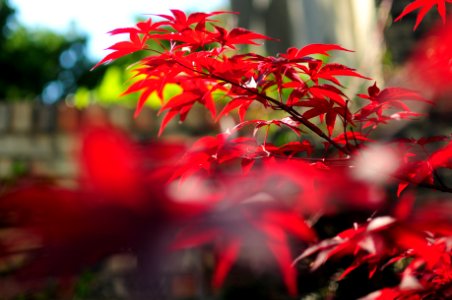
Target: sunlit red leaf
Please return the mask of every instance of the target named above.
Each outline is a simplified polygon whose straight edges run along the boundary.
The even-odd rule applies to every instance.
[[[327,80],[332,82],[341,87],[341,84],[335,76],[344,76],[355,77],[369,80],[370,78],[364,76],[355,71],[355,70],[341,64],[335,63],[330,63],[323,65],[323,61],[318,61],[309,63],[309,68],[307,73],[316,84],[318,84],[320,79]]]
[[[182,11],[177,9],[171,9],[172,15],[162,14],[157,15],[169,21],[164,24],[169,25],[177,31],[182,31],[188,28],[192,25],[199,23],[204,23],[210,21],[209,17],[216,15],[227,13],[228,12],[219,12],[203,13],[199,12],[197,13],[193,13],[188,16]]]
[[[381,103],[386,102],[388,102],[400,100],[407,100],[418,101],[427,103],[432,104],[432,101],[429,100],[421,96],[418,92],[398,87],[388,87],[381,91],[376,95],[375,96],[375,100]]]
[[[151,33],[152,32],[160,32],[165,30],[159,28],[164,24],[162,22],[158,22],[154,23],[153,22],[151,18],[150,18],[145,21],[138,22],[135,27],[118,28],[110,31],[108,33],[112,35],[123,34],[140,34],[147,35]]]
[[[293,48],[288,49],[287,53],[284,54],[280,54],[281,57],[289,59],[294,59],[303,58],[310,55],[316,54],[320,54],[329,56],[328,52],[331,51],[335,50],[346,51],[351,52],[351,51],[342,47],[338,45],[332,44],[311,44],[299,49]]]
[[[125,41],[119,42],[107,48],[114,51],[107,55],[93,67],[93,69],[105,63],[115,60],[124,56],[144,49],[147,47],[143,40],[135,32],[130,33],[130,41]]]
[[[361,156],[372,142],[368,129],[398,119],[409,119],[422,115],[411,110],[408,101],[432,104],[415,91],[391,87],[380,90],[376,83],[369,87],[366,94],[359,95],[364,103],[354,102],[346,96],[345,88],[339,80],[340,76],[369,79],[343,64],[326,62],[321,55],[329,55],[331,51],[350,51],[338,45],[328,44],[314,44],[299,48],[291,48],[278,56],[264,56],[253,53],[237,54],[235,45],[252,44],[269,37],[241,28],[227,30],[210,17],[224,12],[187,14],[175,8],[169,15],[159,15],[163,22],[152,23],[150,19],[135,26],[115,29],[110,34],[129,34],[129,40],[117,43],[110,47],[111,52],[95,66],[151,46],[150,40],[158,45],[158,50],[147,51],[148,56],[140,60],[134,71],[134,82],[124,93],[139,93],[136,115],[153,92],[163,101],[160,113],[165,113],[158,134],[176,117],[184,122],[194,105],[202,105],[217,121],[237,108],[241,122],[224,134],[200,137],[190,148],[169,155],[178,157],[168,162],[163,153],[142,163],[131,143],[107,132],[91,138],[93,143],[81,145],[85,155],[83,179],[80,185],[90,204],[104,201],[110,203],[98,209],[103,211],[113,205],[121,211],[103,219],[89,209],[83,210],[65,202],[76,197],[55,193],[63,199],[56,209],[43,214],[48,232],[68,246],[75,236],[78,244],[89,231],[102,227],[93,237],[98,238],[107,232],[135,245],[126,233],[141,226],[150,230],[155,229],[146,222],[165,222],[168,215],[176,218],[181,229],[172,246],[173,250],[212,244],[217,258],[213,276],[214,287],[221,287],[235,262],[243,263],[240,251],[252,246],[273,258],[291,295],[297,292],[296,268],[291,265],[292,238],[300,239],[296,246],[308,247],[298,259],[312,257],[311,266],[313,270],[336,259],[352,260],[348,266],[341,263],[339,279],[350,276],[363,266],[367,266],[369,279],[388,266],[406,264],[398,287],[377,291],[376,298],[404,295],[404,288],[414,289],[419,286],[433,287],[450,283],[450,245],[444,239],[452,230],[434,218],[435,210],[425,210],[422,217],[413,205],[415,197],[403,189],[412,184],[448,190],[435,173],[438,168],[451,168],[452,147],[448,137],[437,137],[399,140],[400,154],[392,162],[396,171],[388,171],[387,177],[394,177],[399,201],[394,208],[388,201],[389,180],[352,178],[350,170],[358,168],[351,158]],[[450,86],[448,37],[439,35],[437,39],[426,47],[425,55],[414,63],[426,81],[446,75],[437,85]],[[348,229],[327,228],[324,234],[334,237],[318,241],[315,231],[309,224],[321,227],[323,220],[357,210],[361,212],[360,220],[367,220]],[[272,125],[287,128],[304,139],[287,143],[284,136],[275,135],[275,141],[247,136],[245,126],[268,129]],[[445,18],[445,1],[416,0],[406,7],[399,18],[420,9],[415,29],[427,11],[437,4],[441,17]],[[251,112],[254,101],[277,113],[272,119],[255,117]],[[169,84],[176,85],[183,91],[163,100],[163,90]],[[326,149],[319,149],[309,142],[322,138]],[[216,106],[223,103],[224,107],[217,118]],[[135,220],[137,215],[143,216],[145,226]],[[306,128],[315,134],[311,137],[304,137]],[[124,211],[132,211],[130,218],[123,218]],[[384,161],[366,157],[376,165]],[[69,226],[64,230],[54,225],[62,223]],[[56,211],[67,213],[64,220]],[[440,72],[429,72],[439,65]],[[245,121],[247,111],[253,119]],[[157,212],[149,216],[150,206]],[[46,210],[52,206],[43,201]],[[148,207],[144,199],[153,201]],[[339,151],[327,151],[334,146]],[[345,221],[350,224],[355,221],[350,218]],[[348,109],[359,110],[352,114]],[[391,215],[379,216],[389,211]]]
[[[409,4],[405,7],[401,14],[394,21],[398,21],[408,14],[416,10],[419,10],[414,27],[414,30],[416,30],[422,20],[430,9],[436,6],[439,13],[444,23],[445,23],[446,19],[446,2],[451,4],[452,0],[414,0]]]
[[[405,101],[414,101],[432,104],[432,101],[424,98],[418,92],[403,88],[394,87],[390,87],[380,90],[375,83],[374,85],[368,88],[368,95],[360,94],[357,96],[371,101],[371,103],[360,108],[354,116],[354,119],[365,122],[364,127],[367,127],[373,125],[374,129],[379,124],[385,124],[391,120],[397,120],[412,119],[423,115],[423,114],[411,111],[411,109],[405,103]],[[391,115],[385,115],[385,112],[391,109],[398,109],[401,111],[395,112],[393,110]]]
[[[272,39],[264,35],[256,33],[246,29],[242,28],[235,28],[228,32],[223,28],[221,27],[215,27],[219,34],[219,41],[222,45],[230,47],[235,50],[235,45],[244,44],[248,44],[257,45],[256,40],[267,40]]]
[[[309,88],[309,92],[316,98],[328,98],[332,100],[338,104],[340,106],[344,107],[346,102],[345,102],[344,98],[346,98],[342,91],[331,85],[325,84],[321,84],[323,85],[319,85],[313,86]]]
[[[220,118],[224,116],[229,114],[230,112],[231,111],[237,108],[239,108],[239,117],[241,122],[244,122],[245,116],[246,113],[248,108],[254,100],[247,97],[238,97],[228,102],[221,112],[219,113],[218,118]]]

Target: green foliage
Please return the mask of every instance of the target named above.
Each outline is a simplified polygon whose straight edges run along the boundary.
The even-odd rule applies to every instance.
[[[79,87],[76,91],[73,98],[74,104],[77,108],[82,109],[94,103],[106,106],[113,105],[122,105],[128,107],[134,107],[137,103],[139,95],[135,94],[122,95],[125,88],[133,79],[129,81],[127,79],[132,77],[132,70],[123,66],[115,64],[105,68],[103,75],[98,85],[91,89],[84,86]],[[162,103],[182,93],[182,88],[176,84],[167,84],[163,90],[163,99],[160,99],[156,92],[152,93],[149,97],[145,105],[154,109],[159,109]],[[218,93],[218,97],[221,98],[222,94]],[[127,61],[126,63],[131,63]]]
[[[28,28],[14,21],[14,10],[9,4],[7,0],[0,0],[0,29],[2,33],[0,40],[0,67],[2,71],[0,75],[0,100],[34,99],[39,98],[48,104],[62,99],[69,93],[75,92],[78,85],[94,86],[103,70],[91,73],[89,71],[93,63],[87,58],[85,51],[87,38],[75,31],[60,34],[47,29],[40,28],[34,29]]]

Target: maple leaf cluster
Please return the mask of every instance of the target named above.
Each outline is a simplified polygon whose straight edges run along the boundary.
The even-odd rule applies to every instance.
[[[452,190],[439,173],[452,170],[452,138],[448,135],[377,141],[374,132],[388,124],[422,117],[413,104],[429,106],[435,104],[416,91],[398,87],[381,88],[369,78],[350,67],[331,61],[331,53],[335,51],[352,52],[340,46],[332,44],[313,44],[291,49],[276,56],[266,56],[240,51],[243,45],[255,45],[270,38],[243,28],[225,29],[214,17],[227,12],[185,14],[179,10],[172,10],[171,14],[154,16],[131,27],[115,29],[110,34],[128,36],[128,40],[116,43],[96,67],[141,50],[146,56],[133,65],[134,79],[123,94],[140,93],[135,115],[138,115],[151,95],[158,95],[161,101],[159,114],[164,114],[159,132],[161,136],[172,119],[186,120],[195,105],[204,107],[213,120],[218,122],[227,117],[234,120],[234,125],[214,136],[202,136],[189,145],[155,142],[148,146],[138,145],[111,128],[97,128],[84,131],[80,153],[81,173],[74,190],[40,182],[12,189],[2,195],[0,206],[5,215],[5,224],[37,240],[24,248],[22,239],[0,239],[0,260],[20,278],[55,272],[59,275],[73,272],[108,255],[127,250],[137,255],[152,255],[144,250],[152,243],[163,252],[210,245],[216,262],[212,275],[213,287],[222,288],[235,265],[243,262],[251,250],[259,264],[266,265],[269,260],[277,267],[290,295],[295,296],[303,283],[297,282],[301,264],[308,264],[312,273],[337,260],[352,261],[333,279],[340,283],[359,269],[367,268],[370,281],[381,271],[393,268],[398,284],[372,289],[364,299],[429,299],[438,295],[449,296],[452,282],[451,255],[452,218],[442,202],[419,208],[415,205],[421,189],[451,194]],[[354,212],[366,215],[366,220],[347,220],[348,229],[326,233],[320,228],[323,220]],[[417,1],[403,11],[400,18],[423,5],[420,16],[437,3],[443,17],[443,1]],[[360,80],[368,86],[367,93],[347,96],[346,78]],[[294,141],[279,143],[272,138],[275,132],[289,132]],[[34,261],[26,255],[25,263],[12,264],[20,251],[42,258]],[[257,107],[274,113],[252,120],[249,112]],[[164,98],[164,88],[175,85],[180,88],[180,92],[168,98]],[[69,252],[72,263],[64,263]]]

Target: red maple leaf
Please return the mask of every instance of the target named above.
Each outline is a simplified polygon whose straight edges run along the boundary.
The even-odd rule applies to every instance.
[[[436,5],[439,13],[444,23],[445,23],[446,19],[446,3],[452,3],[452,0],[415,0],[406,6],[402,12],[394,21],[398,21],[408,14],[414,11],[419,9],[418,16],[417,14],[416,22],[413,29],[416,30],[422,20],[430,9]]]
[[[364,122],[364,127],[373,126],[374,127],[380,123],[385,123],[390,120],[410,119],[422,115],[421,113],[412,112],[408,105],[406,105],[405,101],[417,101],[432,104],[432,101],[428,100],[421,96],[418,92],[403,88],[395,87],[390,87],[380,90],[376,83],[368,88],[368,94],[361,94],[357,95],[372,102],[360,108],[354,115],[354,119]],[[385,111],[395,108],[400,109],[397,113],[393,111],[391,115],[384,115]]]
[[[110,31],[109,34],[113,35],[124,34],[129,34],[129,41],[120,41],[109,47],[107,49],[114,51],[107,55],[95,65],[92,69],[94,69],[103,64],[108,63],[124,56],[147,48],[147,40],[152,37],[154,33],[165,31],[160,28],[164,23],[160,22],[153,23],[152,19],[150,18],[146,21],[138,22],[136,26],[137,27],[118,28]]]
[[[338,45],[334,44],[310,44],[299,49],[295,48],[289,48],[286,53],[279,55],[283,58],[290,60],[295,60],[302,59],[314,54],[320,54],[324,55],[329,56],[328,52],[333,50],[346,51],[351,52],[351,50],[346,49]]]
[[[347,76],[360,78],[369,80],[371,79],[360,74],[353,69],[338,63],[331,63],[325,64],[319,60],[314,60],[306,66],[300,66],[304,71],[305,73],[309,75],[311,80],[317,85],[321,79],[330,81],[339,86],[342,86],[336,77],[337,76]]]
[[[258,45],[254,40],[258,39],[263,40],[270,40],[271,38],[261,34],[259,34],[243,28],[235,28],[228,32],[227,30],[218,26],[214,26],[218,33],[217,39],[221,44],[223,46],[227,46],[235,50],[235,45],[242,44],[247,44]]]
[[[305,107],[309,107],[310,109],[304,112],[302,115],[304,118],[308,119],[319,116],[321,121],[326,123],[329,135],[330,136],[332,135],[336,122],[337,115],[341,116],[349,122],[349,124],[353,124],[350,113],[345,107],[337,106],[334,101],[323,99],[315,98],[299,101],[295,103],[291,103],[291,105],[296,106]]]
[[[256,247],[260,249],[265,246],[276,261],[283,275],[283,280],[291,294],[296,294],[296,270],[292,266],[292,257],[288,238],[289,234],[307,242],[312,242],[316,240],[316,235],[299,214],[293,210],[282,207],[277,199],[270,199],[258,191],[263,191],[258,187],[264,182],[269,182],[267,176],[274,176],[265,168],[254,173],[252,177],[236,178],[226,188],[227,192],[224,196],[229,200],[218,207],[200,218],[191,220],[180,232],[173,244],[173,248],[177,249],[198,246],[209,243],[214,244],[218,257],[216,266],[213,276],[213,284],[217,287],[222,285],[230,269],[237,259],[241,249],[245,247]],[[237,190],[237,186],[242,186],[247,183],[247,190]],[[251,178],[258,178],[254,187],[249,180]],[[272,205],[266,205],[267,201],[271,201]],[[279,166],[284,167],[284,163]],[[241,183],[241,179],[246,181]]]
[[[125,41],[119,42],[107,48],[114,51],[106,56],[93,67],[93,69],[105,63],[107,63],[122,57],[129,54],[142,50],[146,48],[145,39],[140,38],[137,32],[130,32],[130,41]]]
[[[164,24],[172,27],[177,32],[183,31],[187,29],[191,29],[195,25],[200,24],[198,23],[204,24],[209,21],[213,21],[208,18],[215,15],[224,14],[230,12],[223,12],[221,11],[217,12],[205,13],[199,12],[190,14],[188,17],[183,11],[175,9],[170,9],[172,15],[160,14],[156,15],[163,18],[167,20]]]
[[[410,149],[407,158],[411,158],[411,161],[407,160],[402,168],[398,172],[397,177],[401,179],[398,188],[398,195],[411,184],[417,184],[426,183],[433,184],[435,181],[434,173],[436,169],[443,168],[452,169],[452,143],[451,141],[445,146],[435,151],[429,155],[424,147],[426,142],[441,142],[449,139],[444,137],[433,137],[431,140],[427,139],[422,139],[411,141],[413,143],[422,147],[427,157],[418,158]]]

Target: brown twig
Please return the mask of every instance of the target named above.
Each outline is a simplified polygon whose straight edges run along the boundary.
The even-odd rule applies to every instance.
[[[176,63],[183,67],[201,75],[207,76],[212,78],[218,80],[228,83],[235,87],[240,88],[246,91],[251,94],[261,98],[268,101],[272,104],[280,109],[285,111],[291,115],[294,119],[302,124],[312,131],[320,137],[325,140],[332,145],[337,149],[346,155],[350,155],[350,151],[343,147],[329,137],[321,130],[315,125],[311,122],[305,118],[297,111],[291,107],[267,95],[259,93],[259,92],[231,81],[227,79],[217,75],[197,70],[187,66],[184,64],[176,60]]]
[[[347,155],[352,154],[349,150],[341,146],[329,137],[315,125],[305,118],[297,111],[291,107],[267,95],[259,93],[258,91],[243,86],[238,83],[229,80],[220,76],[213,74],[203,72],[189,67],[178,61],[176,63],[185,68],[201,75],[209,77],[216,80],[219,80],[232,85],[233,86],[244,90],[251,94],[261,98],[268,101],[272,104],[280,109],[285,111],[291,115],[295,120],[299,122],[305,126],[332,145],[338,150]],[[396,178],[399,180],[407,182],[411,184],[416,185],[420,187],[431,189],[443,192],[452,193],[452,188],[443,185],[439,186],[431,184],[425,183],[416,183],[406,178]],[[355,141],[356,145],[357,143],[356,139]]]

